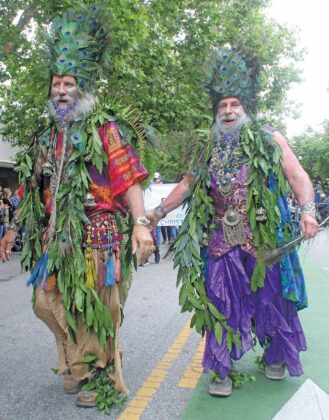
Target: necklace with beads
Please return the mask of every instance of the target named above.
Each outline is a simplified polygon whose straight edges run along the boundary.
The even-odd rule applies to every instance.
[[[232,132],[223,134],[215,144],[213,150],[211,162],[211,168],[216,180],[216,183],[222,195],[226,196],[232,194],[232,183],[236,177],[243,159],[242,152],[239,142],[240,130],[236,130]]]

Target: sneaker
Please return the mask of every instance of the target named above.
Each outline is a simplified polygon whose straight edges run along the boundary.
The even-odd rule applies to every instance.
[[[276,380],[283,380],[286,376],[287,374],[286,369],[283,363],[277,363],[275,364],[269,365],[265,365],[265,373],[264,371],[265,376],[269,379]]]
[[[155,253],[155,262],[157,265],[160,261],[160,253],[158,252],[159,253]]]
[[[227,397],[231,395],[232,393],[232,380],[228,377],[227,377],[223,379],[219,383],[215,382],[211,382],[209,385],[208,391],[210,395],[223,397]]]

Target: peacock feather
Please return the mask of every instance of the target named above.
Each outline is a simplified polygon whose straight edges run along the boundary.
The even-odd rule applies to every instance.
[[[236,97],[240,98],[246,109],[251,114],[255,114],[257,102],[257,93],[259,66],[252,54],[244,45],[238,48],[224,47],[217,50],[214,55],[210,69],[206,77],[206,87],[208,88],[215,109],[219,101],[226,97]]]
[[[108,15],[104,9],[94,6],[77,10],[70,9],[61,16],[54,18],[52,25],[47,41],[49,52],[51,58],[50,69],[51,75],[70,75],[76,78],[80,88],[90,90],[93,83],[97,75],[99,65],[103,57],[107,57],[104,53],[108,46],[109,41],[107,36],[108,32],[106,24],[109,20]]]

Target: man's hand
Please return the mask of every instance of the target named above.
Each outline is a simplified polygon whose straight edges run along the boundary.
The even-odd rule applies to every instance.
[[[150,221],[150,225],[148,227],[149,230],[151,230],[155,227],[156,227],[160,220],[157,216],[153,211],[147,211],[145,215],[146,215],[147,219],[151,220]]]
[[[14,242],[17,234],[16,232],[12,230],[8,230],[5,234],[0,242],[0,259],[4,262],[9,261],[11,255]]]
[[[139,248],[139,258],[140,262],[146,261],[154,251],[154,245],[152,237],[150,232],[148,228],[142,225],[135,225],[133,229],[132,236],[132,253],[135,254]]]
[[[302,230],[305,239],[309,239],[314,238],[318,231],[318,224],[315,218],[309,214],[305,213],[302,213],[300,221],[301,230]]]

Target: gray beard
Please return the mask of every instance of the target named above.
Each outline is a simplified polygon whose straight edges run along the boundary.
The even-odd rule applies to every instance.
[[[240,131],[242,127],[246,124],[251,121],[251,119],[248,115],[244,114],[244,115],[239,116],[232,127],[225,127],[223,122],[217,114],[216,119],[211,129],[212,134],[215,139],[218,140],[225,134],[234,133],[232,132]]]
[[[86,93],[82,95],[84,96],[79,97],[76,104],[72,110],[66,118],[66,122],[79,120],[83,119],[91,112],[95,105],[95,98],[91,93]],[[48,101],[48,110],[50,118],[56,122],[60,120],[60,116],[57,113],[54,107],[51,97]]]

